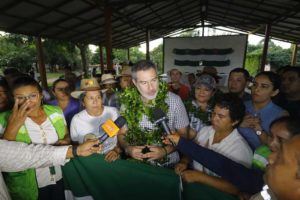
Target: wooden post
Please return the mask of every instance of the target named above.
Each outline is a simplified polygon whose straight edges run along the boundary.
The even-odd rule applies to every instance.
[[[150,43],[149,45],[150,39],[150,30],[147,29],[146,32],[146,60],[150,60],[150,54],[149,49]]]
[[[40,76],[41,80],[42,88],[46,90],[48,90],[48,88],[46,72],[44,58],[43,50],[42,45],[41,37],[40,36],[36,38],[36,44],[37,54],[39,69]]]
[[[113,69],[111,56],[112,52],[112,25],[111,21],[112,17],[112,10],[110,6],[105,6],[105,38],[106,56],[106,62],[108,71]]]
[[[129,62],[130,60],[130,48],[127,48],[127,58]]]
[[[267,57],[268,49],[269,38],[271,30],[271,24],[266,24],[265,33],[264,47],[263,49],[262,58],[261,62],[260,71],[264,71],[265,66]]]
[[[100,59],[100,66],[101,74],[104,74],[104,69],[103,56],[103,52],[102,45],[99,45],[99,49]]]
[[[80,50],[80,52],[82,64],[83,69],[84,73],[84,77],[86,78],[90,76],[90,74],[88,74],[88,66],[86,54],[87,49],[88,45],[83,43],[78,43],[77,45]]]
[[[297,57],[298,45],[297,44],[293,44],[292,55],[291,61],[291,65],[294,66],[296,65]]]

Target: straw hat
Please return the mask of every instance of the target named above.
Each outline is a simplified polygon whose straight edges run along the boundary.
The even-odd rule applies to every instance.
[[[73,91],[71,94],[71,96],[75,98],[79,98],[81,94],[87,91],[96,91],[101,89],[98,82],[97,83],[97,79],[93,78],[88,78],[90,79],[82,79],[80,85],[80,90],[76,91]]]
[[[112,84],[117,82],[112,74],[103,74],[101,78],[101,84],[100,82],[101,85],[108,84]]]

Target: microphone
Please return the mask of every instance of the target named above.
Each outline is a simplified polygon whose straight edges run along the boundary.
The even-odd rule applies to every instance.
[[[110,119],[106,120],[101,126],[105,133],[101,136],[99,137],[100,141],[99,145],[105,142],[109,137],[113,137],[117,134],[120,129],[121,128],[126,124],[126,120],[123,116],[119,116],[115,121],[113,121]]]
[[[166,115],[160,108],[156,107],[154,110],[154,118],[155,122],[153,123],[161,125],[165,131],[167,133],[163,133],[163,137],[165,137],[170,134],[171,134],[171,131],[167,123],[168,119]],[[174,142],[170,140],[169,140],[173,146],[176,146]]]
[[[160,108],[156,107],[154,110],[153,115],[154,113],[154,118],[155,122],[153,123],[161,125],[167,134],[164,133],[163,136],[165,137],[169,134],[171,134],[171,131],[167,123],[168,119],[165,114]]]

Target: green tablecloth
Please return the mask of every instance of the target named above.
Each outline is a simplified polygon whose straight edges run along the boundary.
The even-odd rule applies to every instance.
[[[187,183],[183,184],[183,186],[184,189],[182,195],[182,196],[184,200],[238,200],[238,198],[226,193],[224,193],[212,187],[205,185],[196,183],[192,183],[186,184]]]
[[[73,159],[62,168],[66,190],[70,190],[75,197],[93,197],[94,200],[124,200],[128,199],[133,200],[171,200],[182,199],[213,200],[217,199],[228,200],[232,200],[235,199],[231,196],[209,187],[198,184],[186,184],[188,185],[182,194],[180,188],[180,178],[174,172],[174,170],[157,167],[130,160],[120,160],[110,163],[106,162],[101,155],[94,155],[89,157],[80,157]]]

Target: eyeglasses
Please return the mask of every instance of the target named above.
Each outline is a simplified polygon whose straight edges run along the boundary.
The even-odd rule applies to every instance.
[[[39,95],[38,93],[34,93],[30,94],[26,96],[16,95],[14,98],[18,100],[20,102],[26,101],[27,100],[36,101]]]

